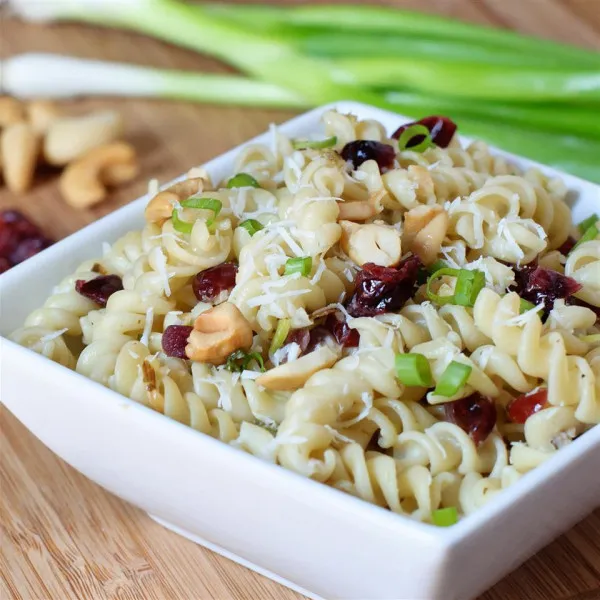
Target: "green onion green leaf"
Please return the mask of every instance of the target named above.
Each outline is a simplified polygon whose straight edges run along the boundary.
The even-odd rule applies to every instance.
[[[429,387],[433,384],[433,380],[429,363],[423,355],[417,353],[397,354],[395,357],[395,365],[397,378],[407,386],[416,386]]]
[[[485,276],[483,272],[476,270],[472,270],[460,269],[455,288],[454,300],[454,304],[462,306],[473,307],[476,299],[479,293],[485,286]]]
[[[181,202],[181,208],[192,208],[213,211],[214,216],[206,221],[207,228],[211,226],[222,209],[222,203],[220,200],[212,198],[189,198]],[[179,211],[176,207],[172,213],[172,217],[173,227],[178,231],[184,233],[191,233],[193,227],[193,223],[182,221],[179,215]]]
[[[247,353],[242,350],[237,350],[228,356],[226,363],[226,369],[232,372],[241,372],[247,369],[248,365],[253,361],[256,362],[261,372],[265,372],[264,361],[261,355],[257,352]]]
[[[413,124],[402,132],[398,140],[399,151],[408,150],[420,153],[430,148],[435,146],[428,129],[425,125],[419,124]],[[423,137],[423,140],[409,148],[408,145],[412,139],[417,137]]]
[[[443,296],[435,293],[431,290],[432,283],[437,279],[443,276],[449,276],[458,277],[460,270],[447,267],[443,267],[434,272],[429,278],[427,282],[426,293],[430,300],[438,305],[450,304],[454,303],[454,295]]]
[[[282,347],[286,340],[290,330],[291,326],[291,319],[282,319],[278,321],[278,322],[274,336],[268,353],[272,354]]]
[[[594,223],[588,228],[572,249],[571,252],[577,248],[581,244],[588,241],[594,240],[599,233],[598,229]]]
[[[308,149],[323,149],[332,147],[337,144],[337,136],[332,136],[323,140],[293,140],[292,143],[293,148],[297,150]]]
[[[454,361],[452,361],[445,370],[437,384],[433,394],[446,397],[452,397],[465,385],[472,371],[472,367],[468,365]]]
[[[437,526],[442,527],[446,527],[454,525],[458,522],[458,513],[456,507],[449,507],[447,508],[439,509],[432,512],[432,523]]]
[[[303,276],[307,276],[311,272],[312,268],[312,257],[300,257],[292,258],[288,259],[285,265],[284,275],[291,275],[299,272]]]
[[[527,311],[535,308],[534,304],[528,301],[521,298],[520,301],[520,314],[522,314]]]
[[[253,219],[249,219],[239,224],[239,227],[243,228],[252,236],[257,232],[263,229],[263,225],[258,221]]]
[[[245,173],[239,173],[228,180],[227,184],[227,188],[233,188],[248,187],[259,188],[260,186],[255,178],[249,174]]]
[[[596,222],[600,220],[600,217],[595,213],[594,213],[582,221],[578,224],[578,228],[581,234],[584,234],[591,226],[596,224]]]
[[[448,264],[444,261],[440,259],[436,261],[433,264],[428,267],[427,266],[427,271],[431,274],[432,274],[439,270],[444,268],[448,268]]]

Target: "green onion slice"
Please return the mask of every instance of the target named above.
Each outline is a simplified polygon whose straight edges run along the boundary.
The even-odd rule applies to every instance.
[[[230,178],[227,184],[227,188],[233,188],[248,187],[259,188],[260,186],[255,178],[249,174],[245,173],[239,173],[234,176]]]
[[[337,144],[337,136],[332,136],[323,140],[293,140],[292,143],[293,148],[297,150],[308,149],[323,149],[332,147]]]
[[[220,200],[212,198],[189,198],[181,202],[181,208],[192,208],[213,211],[214,217],[206,221],[207,228],[211,226],[222,209],[222,203]],[[189,222],[183,221],[179,216],[179,211],[176,207],[172,213],[172,221],[175,229],[183,233],[191,233],[194,224]]]
[[[431,136],[430,132],[426,126],[421,124],[413,124],[402,132],[398,140],[399,151],[407,150],[420,153],[430,148],[435,146]],[[422,141],[415,145],[408,148],[407,146],[411,140],[416,137],[425,137]]]
[[[460,270],[447,267],[443,267],[434,272],[429,278],[427,282],[426,292],[429,299],[439,305],[450,304],[454,303],[454,295],[443,296],[434,293],[431,289],[432,283],[437,279],[445,275],[458,277]]]
[[[534,304],[526,300],[522,299],[520,299],[520,314],[524,314],[523,313],[535,308]]]
[[[233,372],[241,372],[245,370],[252,361],[256,362],[261,372],[265,372],[264,362],[262,357],[258,352],[247,353],[242,350],[237,350],[228,356],[226,363],[226,369]]]
[[[287,260],[284,271],[284,275],[291,275],[295,273],[301,273],[302,276],[307,276],[311,272],[312,268],[312,257],[301,257],[291,258]]]
[[[439,509],[432,512],[432,521],[434,525],[441,527],[447,527],[456,524],[458,521],[458,513],[456,507],[449,507],[447,508]]]
[[[451,397],[457,393],[466,383],[472,371],[472,367],[468,365],[454,361],[452,361],[448,366],[442,375],[434,391],[434,394],[446,397]]]
[[[239,224],[239,228],[240,227],[244,228],[252,237],[256,233],[264,228],[262,224],[258,221],[253,219],[249,219]]]
[[[480,292],[485,286],[485,275],[482,271],[461,269],[458,276],[455,288],[454,300],[454,304],[462,306],[473,307],[476,299]]]
[[[444,268],[448,268],[448,264],[444,261],[440,259],[436,261],[433,264],[428,267],[427,266],[427,271],[431,274],[432,274],[439,270]]]
[[[575,245],[571,251],[571,252],[575,249],[581,244],[588,241],[594,240],[599,233],[598,229],[595,224],[594,224],[589,227]]]
[[[278,321],[278,322],[274,336],[268,353],[272,354],[282,347],[286,340],[290,330],[291,326],[291,319],[282,319]]]
[[[432,386],[433,382],[430,365],[426,357],[421,354],[415,353],[397,354],[395,357],[395,365],[397,378],[407,386],[415,386],[428,387]]]
[[[588,217],[578,224],[578,228],[581,234],[584,234],[591,226],[596,224],[596,222],[600,220],[600,217],[595,213]]]

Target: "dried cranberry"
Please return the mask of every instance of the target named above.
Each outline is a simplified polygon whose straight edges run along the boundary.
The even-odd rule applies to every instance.
[[[341,155],[344,160],[352,163],[354,169],[356,169],[363,163],[368,160],[375,160],[379,167],[381,173],[393,167],[395,158],[395,149],[391,146],[377,141],[365,140],[356,140],[346,144],[342,150]]]
[[[303,354],[309,346],[311,335],[309,328],[302,328],[300,329],[294,329],[290,331],[285,341],[284,345],[295,343],[299,346],[300,350],[300,354]]]
[[[333,337],[329,330],[322,326],[318,326],[311,329],[307,328],[296,329],[291,331],[288,335],[285,341],[285,345],[295,343],[300,347],[300,355],[307,354],[314,351],[328,340],[332,340]]]
[[[310,340],[305,352],[307,354],[317,349],[321,346],[325,344],[329,341],[333,341],[333,337],[331,333],[326,328],[321,326],[317,326],[310,330]]]
[[[116,275],[101,275],[88,281],[80,280],[76,280],[75,288],[77,292],[101,306],[105,307],[110,296],[114,293],[123,289],[122,281],[120,277]]]
[[[5,272],[9,270],[12,266],[9,260],[6,258],[0,256],[0,274]]]
[[[497,415],[495,406],[493,400],[476,392],[467,397],[445,404],[445,409],[446,417],[466,432],[477,445],[486,440],[496,424]]]
[[[191,326],[175,325],[169,325],[164,331],[162,337],[162,347],[164,352],[169,356],[177,358],[186,359],[187,357],[185,350],[189,337],[193,329]]]
[[[329,315],[325,322],[325,326],[333,335],[337,343],[344,347],[357,347],[359,343],[360,335],[358,331],[349,327],[345,319],[338,312]]]
[[[547,406],[547,389],[540,389],[540,390],[532,392],[519,396],[510,403],[507,409],[507,414],[510,420],[515,423],[519,423],[523,424],[529,417]]]
[[[404,130],[413,125],[419,124],[425,126],[429,130],[433,142],[438,146],[442,148],[448,147],[457,129],[457,125],[449,118],[442,116],[429,116],[422,119],[401,126],[393,133],[391,137],[398,140]],[[407,148],[413,147],[423,141],[424,136],[414,136],[407,144]]]
[[[569,253],[577,243],[577,240],[571,236],[569,236],[563,244],[558,249],[559,252],[565,256],[569,254]]]
[[[544,308],[542,312],[542,318],[546,318],[554,306],[554,301],[558,299],[565,299],[580,290],[582,286],[578,282],[573,279],[555,271],[540,267],[536,263],[514,268],[515,274],[516,290],[521,298],[537,305],[544,301]]]
[[[237,266],[233,263],[224,263],[207,269],[197,274],[192,283],[193,292],[199,301],[207,302],[211,302],[217,299],[222,292],[228,292],[232,290],[235,285],[237,270]]]
[[[419,270],[422,264],[418,256],[409,256],[396,268],[382,267],[372,263],[366,263],[357,274],[355,290],[347,306],[348,313],[353,317],[372,316],[396,310],[402,307],[413,294]]]
[[[37,254],[46,248],[52,245],[52,241],[44,237],[33,237],[21,241],[16,247],[13,252],[10,253],[9,258],[10,262],[14,265],[18,264],[31,257]]]

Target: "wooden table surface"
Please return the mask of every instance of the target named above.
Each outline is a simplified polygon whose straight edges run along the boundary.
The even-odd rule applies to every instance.
[[[140,511],[108,494],[55,457],[1,406],[0,423],[0,524],[1,528],[0,593],[1,600],[56,600],[145,599],[204,600],[297,599],[301,596],[161,528]],[[32,191],[19,198],[0,188],[0,208],[18,206],[42,224],[49,234],[59,239],[143,193],[150,177],[164,181],[266,129],[269,123],[286,121],[293,113],[135,100],[87,100],[70,103],[69,110],[85,112],[91,107],[113,107],[125,113],[128,128],[127,137],[139,149],[142,173],[136,181],[114,192],[108,201],[93,210],[78,212],[68,208],[58,197],[56,172],[43,172]],[[590,600],[600,598],[600,511],[597,511],[483,595],[479,600]],[[32,26],[5,17],[0,20],[0,59],[23,51],[46,51],[165,67],[211,71],[228,71],[216,61],[139,36],[78,25]],[[600,49],[600,0],[415,0],[394,4],[501,26],[532,34]]]

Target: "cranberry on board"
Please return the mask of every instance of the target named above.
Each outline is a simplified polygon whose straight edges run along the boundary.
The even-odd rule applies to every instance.
[[[455,401],[449,402],[444,405],[447,418],[466,432],[476,444],[480,444],[485,441],[493,429],[496,423],[497,417],[496,409],[493,400],[476,392],[469,396]]]
[[[33,223],[19,211],[10,209],[0,212],[0,257],[2,264],[0,273],[30,257],[52,244],[52,240],[44,236],[38,226]]]
[[[54,243],[47,238],[42,236],[40,237],[34,237],[22,240],[10,254],[9,257],[10,262],[14,265],[18,264],[40,252]]]
[[[347,143],[341,151],[341,155],[344,160],[352,163],[354,169],[358,169],[366,160],[375,160],[379,167],[380,172],[383,172],[394,167],[395,151],[392,146],[377,141],[367,140],[357,140]]]
[[[547,389],[544,388],[516,397],[507,407],[507,414],[511,422],[523,424],[531,416],[547,406]]]
[[[164,352],[169,356],[177,358],[186,359],[187,357],[185,350],[190,335],[194,327],[181,325],[169,325],[164,331],[162,337],[162,347]]]
[[[10,269],[12,265],[8,259],[1,256],[0,257],[0,274],[5,272]]]
[[[333,335],[337,343],[343,347],[357,347],[359,343],[360,337],[358,330],[350,328],[347,322],[341,313],[339,311],[328,315],[328,316],[325,322],[325,328],[329,330]]]
[[[120,277],[116,275],[100,275],[88,281],[82,280],[77,280],[75,284],[76,291],[85,297],[91,300],[100,306],[105,307],[110,296],[116,292],[123,289],[122,281]]]
[[[421,119],[401,126],[393,133],[391,137],[398,140],[402,133],[408,128],[413,125],[424,125],[429,131],[433,142],[438,146],[444,148],[448,147],[457,129],[457,125],[452,120],[447,117],[441,116],[429,116]],[[422,142],[425,136],[416,136],[407,142],[407,148],[410,148]]]
[[[415,291],[415,286],[422,263],[418,256],[412,255],[402,261],[396,268],[384,267],[371,263],[365,263],[357,274],[355,290],[347,305],[348,312],[352,317],[372,316],[396,310],[402,307]]]
[[[192,286],[194,294],[199,301],[207,302],[211,302],[217,299],[222,292],[229,292],[235,287],[235,283],[237,272],[237,265],[233,263],[222,263],[222,264],[209,268],[197,274],[192,282]]]

